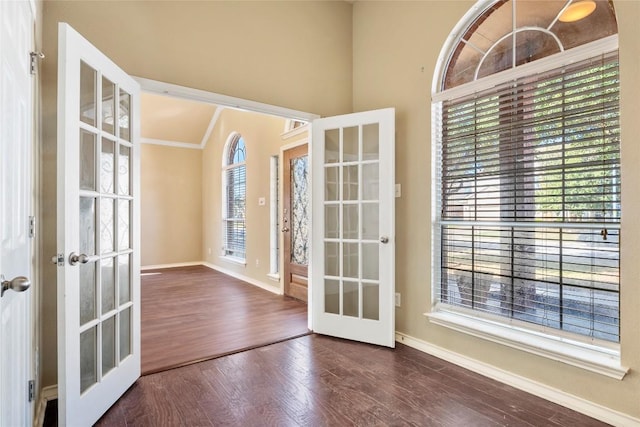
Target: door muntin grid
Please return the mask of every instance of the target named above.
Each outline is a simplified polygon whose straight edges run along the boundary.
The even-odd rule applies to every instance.
[[[380,223],[379,218],[380,199],[379,188],[380,165],[379,150],[379,125],[375,123],[325,130],[324,173],[324,243],[325,249],[324,270],[324,313],[380,321],[379,240]]]
[[[81,61],[80,66],[80,111],[78,125],[80,134],[79,179],[79,250],[92,258],[88,264],[79,264],[80,323],[80,394],[84,393],[101,380],[131,354],[133,333],[131,320],[133,304],[131,298],[132,271],[131,222],[133,211],[133,198],[131,194],[132,144],[129,140],[129,125],[132,121],[130,107],[130,95],[98,70]]]

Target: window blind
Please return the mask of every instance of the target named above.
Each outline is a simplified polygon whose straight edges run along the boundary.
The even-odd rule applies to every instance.
[[[245,247],[246,235],[245,211],[246,203],[246,166],[243,164],[236,164],[227,168],[225,172],[225,190],[226,198],[225,202],[226,206],[224,222],[225,234],[224,250],[226,255],[232,256],[244,259],[247,251]]]
[[[438,146],[440,160],[438,205],[441,258],[439,302],[614,342],[619,342],[619,238],[620,206],[619,89],[618,54],[614,52],[538,74],[505,82],[491,89],[440,102],[435,121],[440,123]]]

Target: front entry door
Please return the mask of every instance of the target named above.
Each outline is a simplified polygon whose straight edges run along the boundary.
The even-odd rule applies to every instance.
[[[0,426],[28,426],[32,424],[32,404],[29,397],[29,380],[33,378],[32,308],[34,299],[34,289],[27,286],[32,277],[31,262],[32,258],[29,217],[32,213],[32,193],[31,179],[32,175],[33,79],[29,65],[29,56],[33,46],[34,19],[30,2],[0,1],[0,271],[3,288],[0,300]]]
[[[139,85],[67,24],[60,23],[59,28],[58,98],[58,303],[58,363],[59,425],[80,426],[92,425],[133,383],[140,375],[139,177]]]
[[[284,294],[305,302],[307,301],[309,238],[309,211],[310,207],[309,198],[309,167],[308,144],[303,144],[283,152],[283,213],[282,230],[284,237]]]
[[[312,329],[318,333],[391,347],[395,346],[394,266],[395,262],[394,210],[395,194],[394,169],[395,109],[385,109],[315,120],[313,124],[312,155],[312,193],[313,197],[312,234]]]

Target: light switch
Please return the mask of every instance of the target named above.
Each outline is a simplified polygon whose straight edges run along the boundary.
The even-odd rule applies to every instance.
[[[395,197],[397,198],[401,197],[401,184],[395,184]]]

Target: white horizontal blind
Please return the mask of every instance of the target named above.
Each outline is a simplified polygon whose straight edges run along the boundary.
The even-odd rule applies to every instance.
[[[614,342],[619,341],[619,237],[620,203],[619,95],[618,51],[538,74],[509,81],[482,92],[443,101],[440,107],[439,154],[441,158],[439,206],[441,246],[440,302]]]

